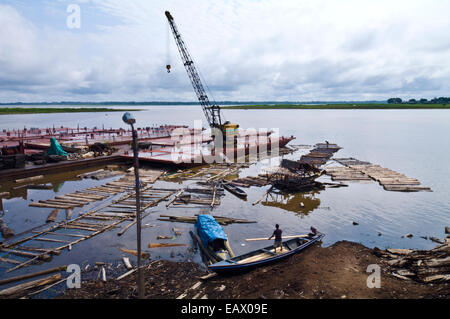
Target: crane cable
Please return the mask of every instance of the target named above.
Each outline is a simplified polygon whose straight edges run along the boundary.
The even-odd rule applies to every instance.
[[[167,23],[167,26],[166,31],[167,29],[166,36],[167,34],[166,39],[166,65],[167,73],[170,73],[171,71],[171,62],[170,45],[170,31],[170,27]]]

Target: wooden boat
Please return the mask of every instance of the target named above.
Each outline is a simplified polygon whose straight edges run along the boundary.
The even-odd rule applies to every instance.
[[[234,254],[228,242],[228,238],[223,229],[213,216],[209,215],[198,215],[197,220],[195,224],[198,234],[197,239],[197,241],[201,249],[204,253],[213,263],[218,261],[225,260],[231,257],[234,257]]]
[[[315,234],[311,234],[307,235],[303,238],[296,238],[285,241],[282,244],[282,251],[274,252],[274,248],[273,245],[229,259],[218,262],[212,265],[208,266],[209,269],[217,273],[237,272],[254,268],[278,261],[298,253],[305,249],[314,243],[319,241],[326,235],[318,232]]]
[[[245,198],[247,197],[247,193],[240,188],[234,185],[229,183],[223,182],[223,187],[231,193],[241,198]]]

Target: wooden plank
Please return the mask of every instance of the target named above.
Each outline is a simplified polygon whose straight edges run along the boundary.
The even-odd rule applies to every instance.
[[[85,205],[84,203],[71,201],[59,199],[50,199],[45,201],[46,202],[54,204],[69,205],[73,205],[75,207],[81,207]]]
[[[56,196],[55,199],[62,200],[66,200],[70,202],[81,203],[85,205],[90,204],[88,203],[94,202],[94,200],[90,200],[78,198],[77,200],[77,198],[62,196]]]
[[[63,205],[53,204],[47,203],[49,204],[40,203],[36,203],[34,202],[29,204],[30,207],[48,208],[52,208],[65,209],[74,208],[74,206],[72,205]]]
[[[308,235],[304,235],[304,234],[302,235],[284,236],[282,236],[282,239],[286,239],[303,238],[308,238]],[[257,241],[274,240],[267,237],[263,237],[265,238],[255,238],[247,239],[244,241],[250,242]]]

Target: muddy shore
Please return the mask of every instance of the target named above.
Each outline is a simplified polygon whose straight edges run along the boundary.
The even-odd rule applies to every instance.
[[[208,274],[205,268],[195,263],[179,263],[161,260],[152,262],[144,271],[146,296],[150,299],[174,299],[182,296],[187,299],[344,299],[448,299],[450,295],[449,284],[445,282],[424,284],[411,279],[405,280],[392,276],[392,270],[385,259],[377,254],[375,250],[356,243],[342,241],[324,249],[318,244],[283,261],[245,273],[231,276],[219,276],[203,281],[199,278]],[[120,281],[113,279],[103,282],[99,280],[83,282],[80,289],[68,290],[58,299],[137,299],[136,275],[133,274]],[[368,288],[367,283],[368,276],[367,267],[375,264],[381,267],[381,288]]]

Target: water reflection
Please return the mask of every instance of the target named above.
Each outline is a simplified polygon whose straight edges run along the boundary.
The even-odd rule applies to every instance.
[[[293,212],[300,215],[305,216],[309,215],[313,211],[319,207],[321,203],[320,198],[317,198],[321,191],[313,191],[306,193],[298,193],[294,194],[278,193],[272,192],[267,195],[265,199],[262,203],[262,205],[270,207],[275,207],[280,208],[284,210]]]

